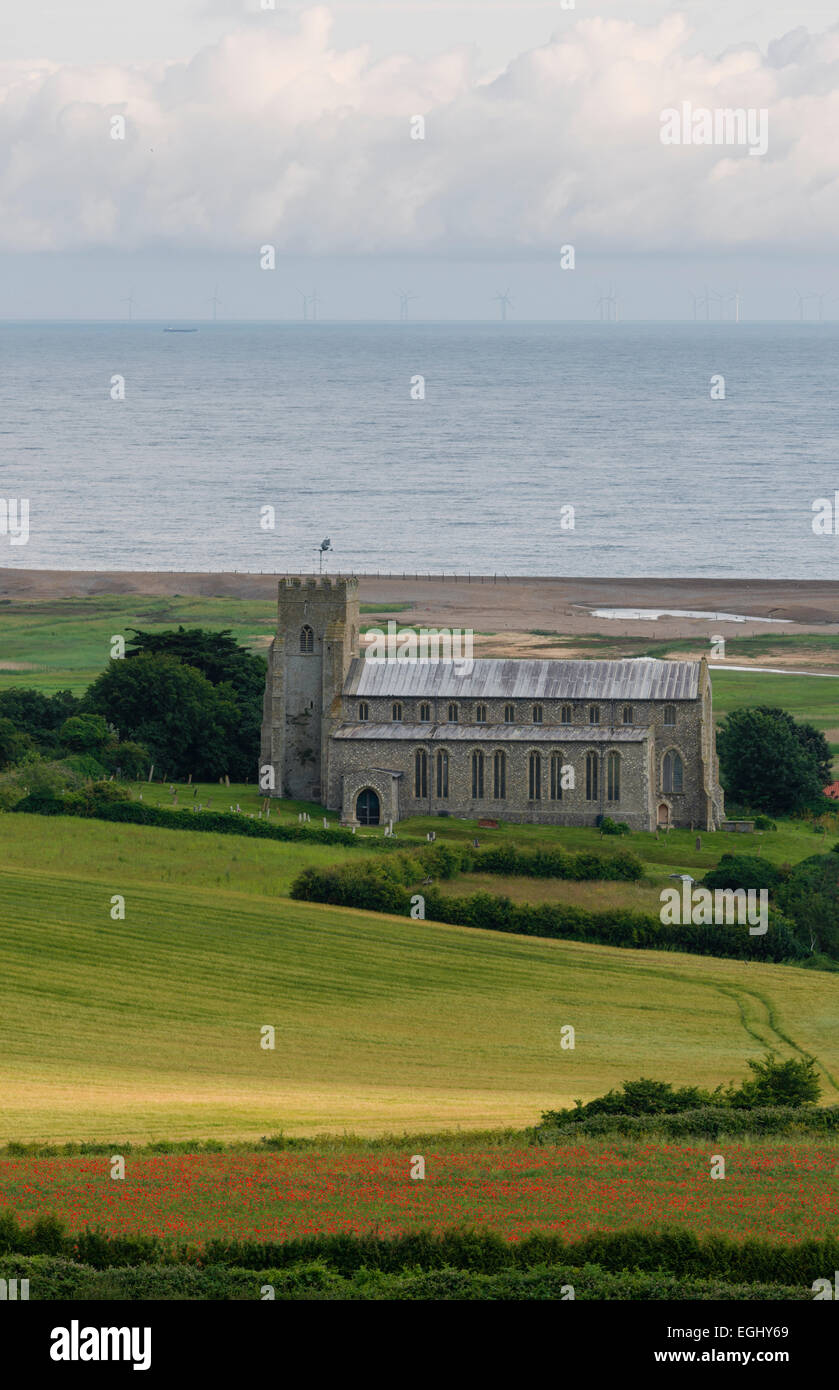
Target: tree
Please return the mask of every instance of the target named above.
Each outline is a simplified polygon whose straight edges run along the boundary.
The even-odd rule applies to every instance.
[[[106,721],[101,715],[87,713],[72,716],[64,722],[59,731],[59,736],[62,746],[73,752],[96,754],[103,751],[109,744],[116,741],[110,731]]]
[[[225,774],[236,775],[238,769],[231,765],[236,751],[241,713],[229,686],[214,687],[200,672],[170,655],[139,654],[134,660],[114,660],[89,688],[84,701],[90,711],[101,714],[120,731],[120,735],[146,746],[162,774],[182,778],[192,773],[198,778],[213,779]]]
[[[57,691],[53,696],[48,696],[39,691],[24,687],[11,687],[0,692],[0,717],[9,718],[19,731],[29,735],[41,749],[50,750],[58,746],[58,730],[69,717],[79,712],[82,702],[68,690]]]
[[[748,1065],[753,1074],[752,1078],[746,1080],[738,1090],[729,1093],[729,1103],[736,1108],[753,1108],[777,1106],[789,1106],[796,1107],[817,1102],[820,1095],[820,1086],[813,1058],[792,1059],[782,1062],[777,1061],[768,1053],[761,1061],[749,1060]]]
[[[822,794],[823,784],[818,755],[809,736],[800,739],[795,721],[783,711],[758,707],[735,710],[724,719],[717,732],[717,743],[722,781],[727,795],[733,800],[757,809],[778,813],[800,810]]]
[[[5,717],[0,717],[0,768],[16,764],[32,747],[32,739],[26,734],[19,731],[11,720]]]
[[[266,672],[266,663],[263,657],[247,651],[236,642],[229,630],[214,633],[203,629],[180,627],[156,634],[134,629],[125,658],[134,659],[143,654],[170,656],[197,670],[220,691],[225,687],[225,699],[234,699],[239,711],[228,745],[229,774],[240,780],[253,776],[258,762]]]
[[[839,960],[839,854],[832,853],[812,856],[796,865],[792,870],[787,881],[778,888],[777,901],[780,909],[794,920],[800,938],[805,940],[809,936],[821,952]]]

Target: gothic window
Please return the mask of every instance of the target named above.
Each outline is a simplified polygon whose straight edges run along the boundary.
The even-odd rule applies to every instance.
[[[420,749],[415,752],[415,798],[424,800],[428,795],[428,756],[425,750]]]
[[[401,702],[394,702],[392,706],[392,722],[402,722],[403,716],[403,708]]]
[[[608,754],[607,761],[607,801],[617,803],[620,799],[620,756],[618,752],[613,751]]]
[[[447,799],[449,795],[449,757],[448,752],[444,750],[440,750],[437,754],[436,763],[436,794],[439,799]]]
[[[563,724],[570,725],[573,721],[573,715],[572,706],[569,704],[565,704],[561,706],[560,719],[560,723]]]
[[[496,800],[506,800],[506,755],[504,751],[499,750],[494,753],[493,766],[493,793]]]
[[[431,707],[429,703],[424,702],[420,704],[419,715],[419,721],[424,723],[425,722],[431,722]]]
[[[598,763],[598,754],[594,751],[589,751],[586,755],[585,763],[586,785],[586,801],[598,801],[598,774],[599,770]]]
[[[358,716],[359,722],[366,722],[369,718],[369,707],[367,702],[360,702],[358,709]]]
[[[480,703],[476,707],[476,723],[487,723],[487,705]]]
[[[473,799],[482,799],[484,796],[484,754],[480,751],[475,751],[472,755],[472,795]]]
[[[665,793],[681,793],[683,789],[683,765],[682,758],[676,750],[669,750],[664,757],[662,767],[662,788]]]
[[[676,710],[674,705],[671,704],[664,707],[663,718],[664,725],[670,727],[675,726],[676,722]]]
[[[588,714],[588,721],[590,725],[598,725],[600,722],[600,710],[599,706],[593,705],[589,707]]]
[[[553,801],[558,801],[562,799],[562,777],[563,755],[559,752],[555,752],[551,754],[550,763],[550,799]]]
[[[532,713],[532,720],[533,724],[543,724],[543,707],[538,704],[533,706]]]
[[[622,723],[625,725],[633,725],[633,710],[631,705],[624,705],[622,712]]]
[[[529,797],[530,801],[541,800],[542,788],[542,760],[540,752],[532,751],[529,756]]]
[[[304,625],[301,630],[300,635],[300,652],[308,654],[314,652],[314,633],[312,628],[308,625]]]
[[[448,722],[455,723],[459,721],[459,708],[457,704],[453,702],[448,705],[448,710],[447,714]]]
[[[513,724],[515,721],[515,708],[513,704],[506,704],[504,710],[504,722],[508,724]]]

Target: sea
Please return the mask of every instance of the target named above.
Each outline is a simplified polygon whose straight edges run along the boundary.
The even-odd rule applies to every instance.
[[[196,332],[166,332],[165,322],[6,322],[0,325],[0,565],[30,568],[312,572],[321,565],[323,544],[329,572],[839,579],[839,517],[829,535],[814,533],[814,503],[825,527],[825,502],[839,502],[839,323],[501,323],[195,322]],[[28,501],[28,538],[9,534],[14,502]]]

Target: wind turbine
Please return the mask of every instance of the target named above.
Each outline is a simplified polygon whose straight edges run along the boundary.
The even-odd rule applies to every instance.
[[[133,317],[133,308],[136,302],[134,298],[133,289],[132,289],[127,297],[120,301],[128,304],[128,322],[132,321]]]
[[[507,319],[507,311],[509,307],[512,307],[509,290],[495,295],[494,300],[499,302],[501,321],[506,323]]]
[[[692,293],[693,307],[693,318],[695,322],[698,318],[698,309],[704,302],[703,297]]]
[[[794,290],[798,301],[799,321],[804,321],[806,314],[806,301],[815,297],[812,293],[802,294],[799,290]]]
[[[818,318],[821,323],[824,318],[824,301],[830,297],[827,293],[816,293],[809,296],[818,301]]]
[[[741,322],[741,308],[743,296],[739,290],[734,290],[729,296],[727,302],[733,302],[735,306],[735,323]]]
[[[710,312],[711,300],[714,299],[718,302],[720,321],[723,317],[723,306],[724,298],[722,294],[712,290],[706,285],[704,299],[706,321],[710,321]]]
[[[610,284],[608,292],[604,294],[598,299],[597,304],[600,314],[600,321],[618,322],[619,317],[618,300],[613,286]]]
[[[208,301],[213,307],[213,321],[217,321],[217,308],[222,302],[217,295],[218,285],[216,285],[214,293]]]
[[[404,322],[408,320],[409,313],[408,308],[409,302],[418,297],[402,290],[395,291],[400,300],[400,321]]]

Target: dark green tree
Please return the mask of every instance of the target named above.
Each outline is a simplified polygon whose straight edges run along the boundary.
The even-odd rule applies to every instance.
[[[64,722],[59,731],[59,736],[62,747],[72,752],[97,754],[101,752],[111,743],[116,741],[110,731],[106,720],[99,714],[87,713],[72,716]]]
[[[235,762],[241,713],[230,685],[213,686],[202,673],[173,656],[142,653],[132,660],[113,660],[87,691],[85,703],[90,712],[99,713],[118,729],[120,737],[144,745],[162,774],[180,778],[193,774],[196,778],[212,780],[226,774],[235,778],[244,774]],[[248,769],[253,772],[253,757]]]
[[[42,751],[51,751],[59,745],[58,732],[62,724],[71,716],[79,712],[81,701],[68,690],[58,691],[50,697],[37,690],[24,687],[10,687],[0,692],[0,716],[10,719],[19,732],[28,734]]]
[[[813,949],[839,960],[839,854],[831,853],[813,856],[796,865],[792,870],[787,881],[778,887],[776,898],[779,908],[795,922],[799,936],[807,944],[812,941]]]
[[[728,796],[733,800],[753,808],[779,814],[800,810],[821,796],[823,783],[817,756],[809,742],[798,737],[795,722],[783,711],[759,707],[735,710],[723,720],[716,734],[722,783]]]

